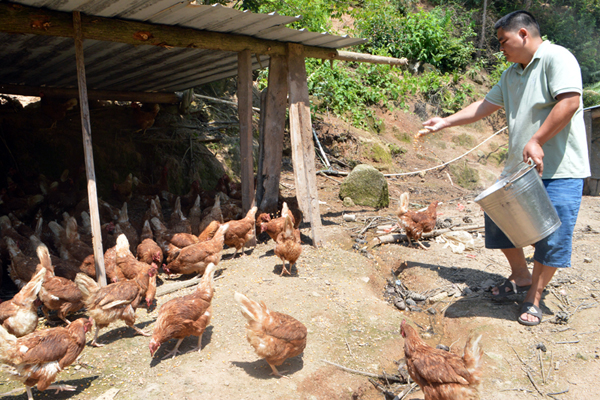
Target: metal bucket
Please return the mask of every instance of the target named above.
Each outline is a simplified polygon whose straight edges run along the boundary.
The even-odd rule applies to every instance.
[[[555,209],[550,200],[540,177],[535,168],[535,164],[530,160],[526,163],[522,163],[507,177],[500,180],[480,194],[475,200],[495,223],[506,235],[517,248],[533,244],[553,233],[562,224]]]

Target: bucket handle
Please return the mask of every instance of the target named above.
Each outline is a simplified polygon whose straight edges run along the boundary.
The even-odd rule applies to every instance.
[[[510,177],[508,181],[506,182],[504,186],[504,190],[508,190],[513,183],[528,172],[533,168],[537,167],[536,166],[535,162],[530,158],[528,158],[527,162],[523,162],[519,163],[517,167],[520,167],[518,171],[514,172]],[[522,165],[526,165],[526,167],[522,167]]]

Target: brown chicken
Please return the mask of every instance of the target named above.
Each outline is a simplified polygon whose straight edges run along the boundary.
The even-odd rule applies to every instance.
[[[50,221],[48,225],[54,235],[54,239],[55,247],[59,250],[61,259],[83,262],[88,255],[93,254],[93,249],[87,244],[80,239],[77,222],[74,217],[69,217],[66,222],[66,229],[54,221]]]
[[[164,356],[163,359],[176,356],[180,345],[184,338],[191,336],[198,336],[198,345],[194,350],[200,352],[202,336],[211,319],[212,311],[211,303],[214,291],[214,281],[215,265],[211,263],[207,267],[201,280],[193,293],[185,296],[174,298],[163,304],[159,310],[157,319],[149,346],[151,357],[162,344],[171,339],[178,339],[174,349]]]
[[[24,383],[29,400],[33,400],[32,387],[36,385],[38,390],[42,391],[49,389],[60,391],[75,391],[76,387],[64,384],[52,385],[58,373],[73,363],[80,354],[85,346],[86,334],[91,327],[92,321],[85,318],[79,318],[67,327],[59,327],[36,331],[20,338],[15,337],[7,332],[4,328],[0,327],[0,362],[9,366],[11,370],[10,378]]]
[[[127,238],[123,233],[117,239],[117,245],[115,246],[116,252],[116,256],[115,260],[117,268],[123,275],[125,279],[135,279],[141,272],[148,271],[148,267],[156,270],[158,269],[157,265],[152,263],[148,264],[138,260],[129,250],[129,244]]]
[[[242,309],[242,313],[249,323],[246,325],[248,342],[253,346],[258,356],[265,359],[271,367],[273,375],[281,377],[276,367],[282,365],[287,358],[295,357],[303,352],[306,346],[307,330],[305,326],[291,316],[269,310],[263,301],[259,303],[248,298],[240,293],[236,292],[234,297]]]
[[[26,256],[17,245],[10,237],[3,238],[8,250],[10,256],[11,262],[8,268],[10,277],[17,287],[20,288],[24,287],[31,279],[35,273],[39,260],[35,257]]]
[[[154,184],[147,184],[141,181],[135,176],[133,178],[133,182],[135,191],[140,195],[145,196],[154,196],[158,195],[163,191],[169,191],[168,180],[168,167],[164,166],[162,169],[161,176],[158,182]]]
[[[53,121],[50,129],[54,129],[59,121],[64,119],[68,111],[72,110],[74,107],[78,105],[78,100],[74,98],[66,100],[66,102],[64,98],[50,98],[42,92],[39,93],[40,99],[40,104],[42,112]]]
[[[153,236],[149,221],[146,220],[143,228],[141,237],[142,241],[137,247],[136,255],[138,260],[150,265],[154,262],[157,266],[162,264],[163,256],[163,251],[153,239]]]
[[[407,191],[401,195],[399,208],[397,211],[397,215],[399,220],[399,224],[405,231],[410,245],[412,240],[416,241],[423,249],[427,250],[427,248],[419,241],[423,233],[431,232],[435,228],[437,216],[437,201],[432,202],[425,211],[413,211],[408,209],[409,205],[409,195]]]
[[[149,267],[141,272],[134,279],[121,281],[100,288],[96,282],[84,274],[78,274],[75,281],[82,293],[84,302],[88,311],[95,322],[96,328],[91,345],[98,347],[104,346],[96,341],[100,330],[117,320],[121,320],[131,327],[138,333],[148,337],[149,334],[134,326],[136,318],[135,312],[144,297],[148,306],[152,304],[156,290],[156,269]]]
[[[218,221],[212,221],[200,234],[198,237],[198,242],[204,242],[213,238],[221,225]]]
[[[49,319],[49,310],[57,311],[57,316],[67,324],[71,323],[65,316],[78,311],[83,307],[82,293],[73,282],[65,278],[55,276],[54,270],[47,247],[43,244],[37,247],[37,252],[40,264],[37,268],[42,268],[46,270],[43,284],[38,296],[42,303],[42,310],[47,320]]]
[[[270,236],[273,241],[276,241],[279,234],[283,231],[285,224],[285,216],[290,214],[287,204],[284,202],[282,206],[281,217],[276,218],[267,220],[266,219],[267,214],[261,214],[261,218],[265,221],[260,223],[261,233],[266,232]],[[291,216],[293,222],[294,222],[292,214]]]
[[[426,400],[479,400],[478,387],[481,384],[479,366],[484,351],[479,347],[480,335],[473,343],[470,337],[465,344],[464,353],[462,357],[444,350],[433,348],[423,342],[415,329],[403,320],[401,324],[401,333],[405,340],[404,348],[408,372],[413,380],[419,385],[424,394]]]
[[[235,247],[235,251],[232,258],[234,258],[241,248],[242,256],[244,255],[245,244],[253,238],[255,234],[255,216],[257,211],[257,207],[253,207],[248,212],[245,218],[235,221],[228,222],[229,228],[225,234],[224,243],[230,247]]]
[[[113,182],[113,191],[115,195],[119,201],[124,202],[130,201],[132,196],[133,190],[133,176],[130,172],[123,182],[119,183]]]
[[[299,229],[294,229],[291,213],[289,213],[285,216],[284,227],[277,237],[274,252],[282,261],[282,270],[280,276],[286,273],[291,276],[292,269],[300,255],[302,250],[301,246],[300,233]],[[289,261],[289,271],[285,268],[285,261]]]
[[[148,128],[152,127],[155,121],[156,116],[160,110],[160,106],[157,104],[150,104],[152,105],[143,104],[141,107],[137,102],[132,102],[131,106],[133,109],[133,114],[136,125],[140,128],[137,132],[142,131],[143,135]]]
[[[104,256],[105,273],[108,282],[116,282],[123,279],[124,281],[125,277],[121,271],[116,265],[116,246],[114,246],[105,251]],[[96,275],[94,254],[87,257],[81,264],[79,268],[80,272],[84,273],[96,281]],[[76,274],[72,279],[74,281]]]
[[[212,221],[216,221],[223,224],[223,218],[220,207],[220,200],[219,196],[215,196],[215,201],[208,215],[203,218],[199,226],[199,231],[201,232],[209,226]]]
[[[203,274],[208,264],[212,263],[217,265],[221,259],[224,240],[224,236],[229,227],[229,224],[223,224],[217,231],[214,237],[210,240],[185,247],[178,252],[174,254],[174,259],[167,265],[162,267],[167,274],[190,274],[194,273]]]
[[[17,337],[21,337],[34,331],[37,327],[38,319],[36,300],[45,276],[45,271],[41,268],[26,285],[10,300],[0,303],[0,324],[11,334]]]

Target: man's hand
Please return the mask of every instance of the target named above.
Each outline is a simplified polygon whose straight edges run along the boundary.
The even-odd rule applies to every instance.
[[[426,134],[430,132],[435,132],[450,126],[450,123],[445,120],[444,118],[438,117],[434,117],[424,122],[423,125],[429,131],[422,134]]]
[[[541,177],[542,176],[543,170],[543,164],[544,152],[540,143],[533,138],[525,145],[523,152],[523,161],[527,162],[530,157],[536,165],[536,169]]]

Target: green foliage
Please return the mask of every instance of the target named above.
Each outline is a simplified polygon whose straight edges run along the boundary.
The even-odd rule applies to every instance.
[[[360,36],[369,39],[369,44],[365,46],[365,50],[371,53],[379,51],[384,51],[395,57],[406,57],[412,60],[428,63],[444,71],[465,68],[471,60],[474,52],[474,47],[471,40],[475,35],[467,15],[457,7],[437,7],[429,12],[421,11],[404,15],[387,2],[382,0],[366,0],[364,7],[359,9],[356,14],[356,23]]]
[[[600,93],[597,91],[587,89],[583,91],[583,104],[584,108],[595,106],[600,104]]]
[[[402,142],[409,143],[413,142],[412,141],[412,137],[409,133],[405,132],[404,132],[394,135],[396,139],[397,139]]]
[[[477,170],[468,166],[465,161],[462,165],[458,163],[452,164],[450,166],[450,170],[452,174],[455,178],[456,183],[462,187],[468,189],[472,190],[477,188],[479,181],[479,174]]]
[[[508,62],[502,52],[494,53],[494,57],[498,60],[494,67],[490,73],[489,78],[490,76],[491,85],[497,84],[500,80],[502,74],[506,69],[512,65],[512,63]]]
[[[384,164],[390,164],[392,161],[392,157],[389,151],[387,150],[383,147],[378,144],[374,144],[370,149],[371,153],[371,157],[373,161]]]
[[[403,148],[392,143],[391,142],[388,146],[389,148],[390,154],[394,157],[404,154],[408,151],[407,150]]]
[[[248,10],[257,13],[267,13],[276,12],[281,15],[292,16],[302,15],[301,19],[288,25],[290,28],[299,29],[307,29],[313,32],[328,32],[331,28],[331,18],[339,17],[340,13],[340,7],[349,7],[347,3],[340,0],[314,0],[310,1],[298,0],[242,0],[236,4],[236,8],[243,10]]]
[[[464,134],[457,135],[452,137],[452,142],[462,147],[470,148],[474,147],[476,143],[475,142],[474,138],[470,135],[466,134],[462,133]]]

